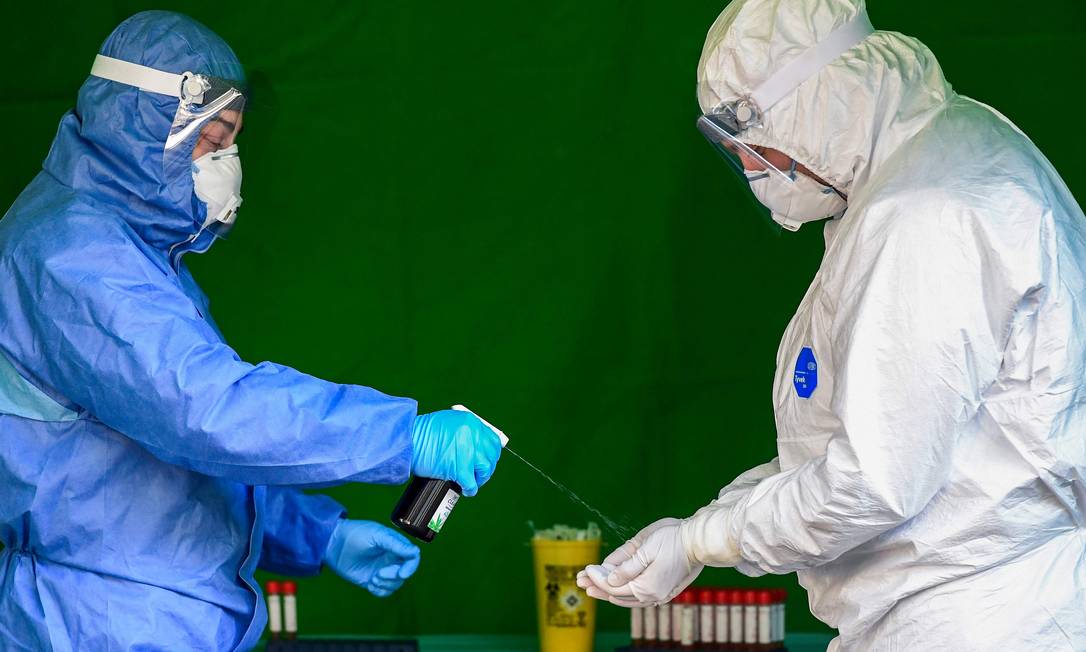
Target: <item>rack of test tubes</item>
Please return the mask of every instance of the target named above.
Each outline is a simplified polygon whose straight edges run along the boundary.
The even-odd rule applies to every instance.
[[[682,592],[669,603],[654,607],[636,608],[630,609],[630,624],[631,646],[620,648],[617,652],[632,650],[643,652],[686,650],[705,652],[785,652],[785,605],[787,590],[778,589],[691,588]]]
[[[266,652],[419,652],[418,642],[414,640],[350,639],[344,638],[325,639],[315,638],[298,639],[297,585],[290,581],[268,581],[265,586],[265,596],[268,613],[268,631],[269,639],[266,644]]]

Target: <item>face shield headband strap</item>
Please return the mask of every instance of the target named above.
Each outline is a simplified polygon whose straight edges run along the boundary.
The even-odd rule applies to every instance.
[[[90,74],[97,77],[139,88],[146,91],[179,98],[182,104],[203,104],[203,94],[211,88],[211,84],[205,76],[189,72],[178,74],[169,73],[145,66],[113,58],[98,54],[95,58]]]
[[[736,133],[761,124],[762,115],[796,88],[875,31],[866,12],[861,10],[853,19],[837,28],[823,39],[775,72],[747,97],[723,104],[714,112],[728,116],[733,120]]]

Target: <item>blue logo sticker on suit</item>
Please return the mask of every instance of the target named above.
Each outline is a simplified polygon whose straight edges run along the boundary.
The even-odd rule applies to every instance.
[[[810,397],[816,389],[818,381],[818,365],[812,349],[809,347],[804,347],[801,351],[796,362],[793,381],[796,392],[799,397],[806,399]]]

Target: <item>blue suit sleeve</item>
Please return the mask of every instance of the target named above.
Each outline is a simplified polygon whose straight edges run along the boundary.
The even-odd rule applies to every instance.
[[[306,494],[292,487],[268,487],[267,492],[265,513],[265,528],[259,567],[265,570],[285,575],[300,576],[315,575],[319,573],[323,562],[323,555],[333,531],[347,511],[331,497],[317,494]]]
[[[174,278],[141,253],[123,233],[105,233],[74,255],[71,247],[51,243],[38,251],[20,253],[3,265],[14,273],[21,300],[18,306],[5,306],[10,326],[31,333],[23,350],[13,352],[33,373],[102,422],[135,441],[162,460],[201,473],[254,485],[297,484],[327,484],[342,481],[398,484],[406,479],[411,461],[411,428],[417,405],[410,399],[392,397],[366,387],[330,383],[271,362],[248,364],[221,340]]]

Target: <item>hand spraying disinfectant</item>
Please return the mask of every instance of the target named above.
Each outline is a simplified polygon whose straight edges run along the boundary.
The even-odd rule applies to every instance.
[[[431,542],[441,530],[462,494],[462,487],[454,481],[434,479],[415,476],[409,483],[392,513],[392,521],[405,532],[425,542]],[[506,447],[509,441],[505,434],[463,405],[453,405],[452,410],[468,412],[478,418],[499,437],[502,448]]]
[[[409,483],[392,514],[392,520],[400,529],[424,542],[431,542],[441,530],[462,494],[462,488],[455,481],[426,478],[415,476]],[[452,409],[473,414],[498,436],[502,447],[560,490],[568,498],[600,518],[606,526],[624,539],[632,537],[631,529],[618,524],[587,503],[569,489],[552,478],[508,447],[509,439],[503,432],[463,405],[454,405]]]

